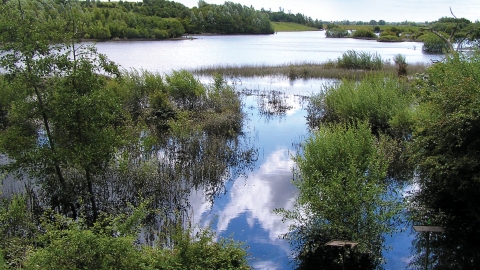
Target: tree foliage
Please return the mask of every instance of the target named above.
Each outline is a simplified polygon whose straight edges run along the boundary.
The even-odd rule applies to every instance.
[[[323,27],[323,23],[322,21],[317,19],[313,20],[312,18],[300,13],[295,14],[289,13],[285,13],[283,9],[281,7],[278,12],[274,12],[270,10],[267,11],[263,9],[261,11],[269,15],[269,19],[273,22],[291,22],[304,25],[315,28],[320,29],[324,28]]]
[[[412,159],[417,168],[419,190],[415,194],[414,198],[417,222],[423,222],[428,219],[445,228],[446,232],[432,240],[433,254],[431,260],[435,269],[473,269],[478,266],[479,258],[478,242],[480,238],[477,228],[480,222],[478,212],[479,180],[479,141],[477,136],[480,126],[479,110],[480,84],[480,73],[479,56],[478,52],[471,56],[455,54],[448,56],[444,62],[433,65],[429,70],[426,78],[418,83],[422,93],[422,97],[418,112],[418,117],[413,135]],[[421,247],[424,242],[419,242],[417,247]],[[420,263],[420,259],[414,262]]]
[[[429,34],[422,35],[421,40],[422,40],[424,44],[422,49],[424,52],[431,53],[443,53],[448,51],[449,47],[447,43],[435,34]]]
[[[232,2],[226,2],[222,5],[208,4],[203,1],[203,4],[198,7],[193,7],[190,20],[193,33],[206,33],[235,34],[271,34],[274,32],[268,15],[256,10],[252,7],[243,6]]]
[[[46,0],[42,1],[22,0],[24,8],[28,10],[28,6],[36,8],[35,14],[40,18],[55,16],[66,16],[65,12],[75,13],[78,21],[75,25],[77,38],[105,40],[114,39],[153,39],[158,40],[182,37],[185,33],[202,33],[206,32],[224,34],[269,34],[274,33],[268,15],[252,8],[230,2],[220,5],[211,5],[206,3],[199,8],[195,7],[190,9],[178,2],[161,0],[149,0],[141,2],[130,2],[126,1],[114,2],[87,1],[73,7],[69,3],[73,1],[62,1]],[[16,1],[7,1],[7,5],[15,5]],[[49,21],[48,25],[55,21]]]
[[[73,217],[78,214],[74,202],[82,197],[90,202],[92,220],[95,220],[98,213],[93,189],[92,177],[109,163],[117,147],[121,147],[125,141],[125,116],[122,109],[122,100],[118,98],[118,93],[107,87],[107,76],[118,76],[119,72],[117,66],[88,46],[76,46],[74,39],[75,32],[69,28],[78,22],[73,12],[54,17],[39,16],[38,6],[48,9],[49,2],[40,2],[35,6],[30,6],[31,2],[9,3],[1,7],[4,15],[10,14],[8,20],[2,20],[2,26],[11,28],[1,36],[3,53],[1,63],[5,71],[5,80],[16,93],[15,99],[7,103],[9,124],[2,132],[0,139],[1,150],[12,160],[6,166],[9,172],[16,171],[26,173],[44,183],[45,190],[50,194],[54,206],[62,207],[62,212],[71,212]],[[75,9],[75,3],[65,3],[65,8]],[[58,41],[57,45],[51,45],[52,40]],[[15,36],[11,32],[24,34]],[[88,190],[83,194],[82,189]]]

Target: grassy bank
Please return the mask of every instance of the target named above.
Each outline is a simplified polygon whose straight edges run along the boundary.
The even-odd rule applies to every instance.
[[[262,65],[243,65],[239,66],[223,65],[202,67],[191,71],[198,75],[212,75],[216,73],[221,74],[226,77],[242,77],[265,76],[277,76],[286,77],[292,79],[303,78],[301,79],[318,78],[329,78],[340,79],[344,78],[357,79],[363,78],[366,74],[376,73],[397,74],[397,66],[386,62],[381,69],[375,71],[354,69],[337,68],[335,62],[330,62],[321,64],[313,63],[305,63],[287,64],[274,66]],[[423,64],[409,64],[407,68],[407,75],[411,75],[424,72],[429,65]]]
[[[272,25],[275,32],[284,32],[303,31],[318,31],[319,29],[295,23],[287,22],[271,22]]]

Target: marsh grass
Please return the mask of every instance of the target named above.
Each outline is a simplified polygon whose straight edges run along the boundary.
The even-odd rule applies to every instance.
[[[366,52],[357,52],[353,50],[350,50],[344,53],[343,53],[341,57],[337,58],[336,63],[337,67],[345,69],[364,70],[381,70],[384,64],[380,55]]]
[[[228,65],[208,66],[200,67],[191,71],[197,75],[206,75],[221,74],[226,77],[264,77],[268,76],[288,78],[292,80],[299,79],[327,78],[336,79],[361,79],[370,74],[375,73],[380,73],[396,75],[398,66],[388,61],[383,62],[382,68],[378,70],[354,69],[347,69],[338,67],[336,60],[331,60],[323,64],[307,62],[301,63],[291,63],[273,66],[269,65]],[[412,75],[418,73],[424,73],[429,65],[421,63],[412,63],[408,65],[407,75]]]

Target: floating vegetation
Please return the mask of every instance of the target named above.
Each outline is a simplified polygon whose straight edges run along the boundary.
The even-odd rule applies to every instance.
[[[289,105],[287,98],[289,97],[284,93],[279,91],[271,90],[270,91],[266,91],[258,95],[257,102],[259,110],[261,115],[266,116],[270,116],[283,115],[289,110],[294,107],[290,104]]]

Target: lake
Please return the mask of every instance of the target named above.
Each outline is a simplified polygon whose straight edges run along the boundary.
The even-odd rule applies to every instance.
[[[291,258],[291,248],[287,242],[278,237],[288,231],[288,224],[282,222],[281,217],[271,212],[276,208],[290,209],[294,203],[296,191],[292,184],[292,169],[295,165],[291,158],[295,151],[296,146],[308,136],[306,120],[305,97],[320,91],[331,80],[300,80],[290,81],[284,78],[267,77],[263,78],[230,78],[237,90],[243,92],[244,109],[248,119],[243,130],[258,151],[258,159],[253,170],[225,184],[226,193],[216,197],[213,204],[206,198],[202,190],[192,191],[189,198],[194,221],[203,224],[210,224],[219,236],[231,236],[235,239],[245,242],[249,249],[251,266],[257,269],[292,269]],[[174,70],[216,65],[271,65],[291,63],[321,63],[335,59],[348,50],[378,53],[384,60],[392,59],[395,54],[404,54],[408,63],[426,63],[441,59],[441,55],[430,55],[422,53],[422,44],[415,42],[391,43],[380,43],[375,41],[351,39],[326,39],[323,32],[310,32],[280,33],[274,35],[238,36],[196,36],[191,40],[167,41],[128,41],[103,42],[96,44],[98,51],[106,55],[125,69],[142,69],[155,72],[168,73]],[[409,230],[387,238],[387,244],[394,248],[384,254],[387,260],[386,269],[405,269],[410,256],[410,244],[412,237]],[[276,112],[265,103],[265,93],[277,93],[282,99],[287,109],[281,112]],[[210,78],[200,78],[204,82],[209,82]]]

